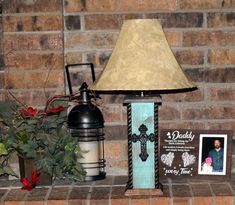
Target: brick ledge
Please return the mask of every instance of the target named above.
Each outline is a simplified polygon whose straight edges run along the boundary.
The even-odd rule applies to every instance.
[[[223,205],[233,205],[235,202],[235,181],[218,182],[206,181],[185,181],[173,182],[170,180],[163,182],[163,196],[158,197],[150,196],[137,196],[127,197],[124,195],[127,178],[126,176],[108,176],[105,180],[97,181],[89,183],[88,182],[82,183],[73,183],[66,181],[56,181],[52,186],[38,187],[29,192],[30,191],[20,190],[21,185],[18,180],[10,181],[0,181],[0,192],[1,204],[8,205],[78,205],[88,205],[86,204],[93,205],[151,205],[159,204],[164,205],[172,205],[176,204],[195,205],[199,204],[208,205],[220,204]]]

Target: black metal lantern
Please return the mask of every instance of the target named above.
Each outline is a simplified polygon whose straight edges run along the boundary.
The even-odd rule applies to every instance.
[[[76,97],[78,103],[71,110],[68,115],[68,121],[67,119],[68,128],[72,136],[77,138],[80,148],[82,152],[83,158],[79,159],[79,161],[87,173],[84,181],[90,181],[95,180],[104,179],[106,174],[105,171],[104,146],[104,119],[102,114],[99,108],[91,102],[91,95],[88,89],[88,85],[84,82],[81,86],[79,90],[80,90],[80,96]],[[70,91],[70,94],[72,94],[72,90],[70,82],[69,75],[68,75],[68,79]],[[94,79],[93,65],[91,66],[93,79]],[[66,67],[66,72],[68,73],[68,67]]]
[[[104,169],[105,165],[104,154],[104,134],[103,130],[104,126],[104,121],[103,116],[101,112],[98,107],[91,103],[91,99],[87,84],[83,83],[80,89],[81,97],[79,104],[72,108],[68,116],[68,127],[73,137],[77,137],[81,151],[83,151],[83,157],[79,161],[82,165],[86,172],[87,172],[85,180],[88,181],[101,179],[105,178],[105,173]]]

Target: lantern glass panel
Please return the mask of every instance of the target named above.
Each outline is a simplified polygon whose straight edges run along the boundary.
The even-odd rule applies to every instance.
[[[79,162],[82,163],[83,167],[87,173],[87,176],[94,176],[99,175],[99,145],[98,141],[94,141],[90,142],[81,142],[79,143],[83,158],[79,159]]]

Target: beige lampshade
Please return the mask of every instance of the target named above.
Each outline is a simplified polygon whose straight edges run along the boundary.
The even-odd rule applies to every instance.
[[[193,83],[188,80],[174,56],[169,46],[161,25],[157,19],[136,19],[134,20],[128,20],[123,23],[118,39],[108,62],[102,73],[90,88],[91,90],[110,91],[136,91],[159,90],[169,90],[189,88],[196,87]]]

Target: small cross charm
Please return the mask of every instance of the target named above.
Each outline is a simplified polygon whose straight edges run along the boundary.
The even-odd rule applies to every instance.
[[[149,155],[147,152],[147,141],[154,142],[155,140],[155,135],[151,133],[152,134],[148,135],[146,133],[148,129],[143,123],[139,128],[138,130],[140,131],[140,135],[133,134],[131,137],[132,137],[132,142],[137,143],[135,142],[139,141],[141,145],[141,153],[139,154],[139,158],[140,157],[142,161],[146,161]]]

